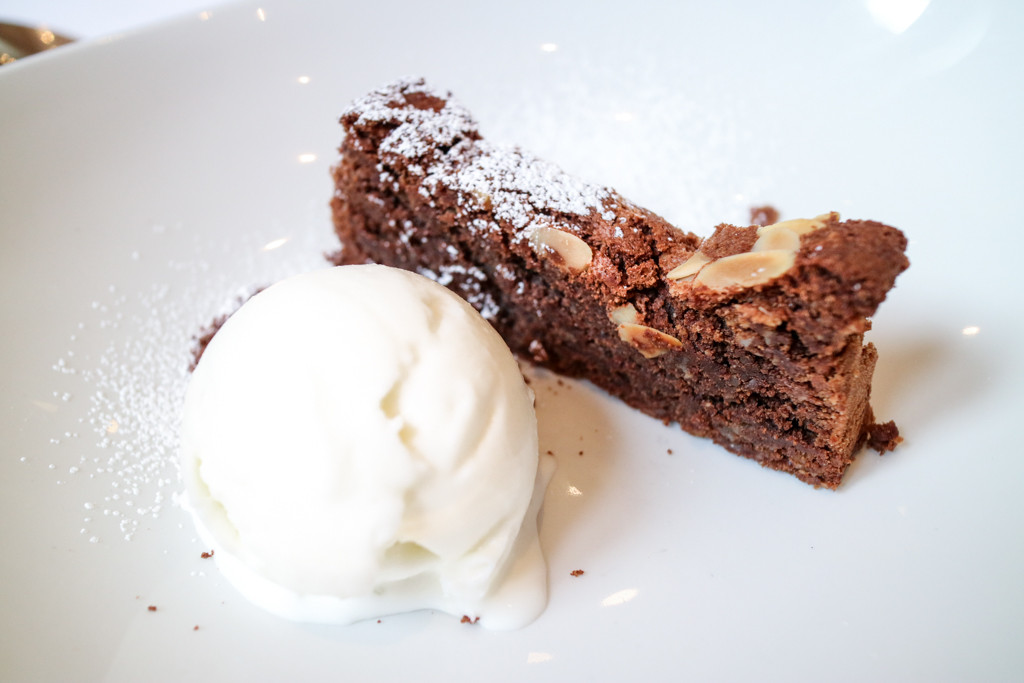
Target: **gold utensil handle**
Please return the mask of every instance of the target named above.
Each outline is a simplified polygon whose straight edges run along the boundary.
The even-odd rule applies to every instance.
[[[36,28],[25,26],[4,23],[0,23],[0,64],[5,64],[21,58],[72,42],[73,39],[57,34],[45,27]]]

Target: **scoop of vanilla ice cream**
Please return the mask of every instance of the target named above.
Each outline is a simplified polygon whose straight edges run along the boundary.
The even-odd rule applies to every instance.
[[[545,483],[538,475],[537,428],[532,396],[509,349],[489,324],[468,304],[447,289],[419,275],[380,265],[339,267],[292,277],[258,293],[227,320],[204,352],[187,390],[181,432],[181,456],[187,503],[226,576],[254,602],[281,615],[300,620],[343,623],[394,612],[430,608],[492,620],[496,626],[518,626],[533,619],[546,602],[546,577],[536,538],[536,516]],[[495,598],[504,586],[529,603],[513,616],[495,606],[509,601]]]

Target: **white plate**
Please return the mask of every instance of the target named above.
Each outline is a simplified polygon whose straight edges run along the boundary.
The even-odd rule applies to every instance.
[[[519,4],[490,9],[451,3],[244,4],[104,41],[77,45],[0,69],[2,380],[0,680],[364,680],[415,676],[424,680],[729,680],[1010,679],[1023,677],[1024,461],[1015,428],[1022,411],[1019,292],[1022,136],[1020,7],[1012,2],[931,3],[915,22],[895,10],[919,4],[840,1],[832,3],[725,3]],[[881,351],[873,403],[880,418],[896,420],[908,439],[893,455],[862,454],[839,492],[815,490],[629,410],[582,383],[537,378],[542,447],[557,454],[560,468],[547,497],[542,539],[550,565],[550,607],[521,632],[487,632],[441,614],[415,613],[344,627],[311,627],[278,620],[249,605],[219,576],[174,500],[173,437],[191,333],[249,289],[318,264],[332,244],[327,204],[341,108],[363,91],[413,72],[454,91],[476,114],[489,137],[521,144],[579,174],[613,186],[685,227],[705,234],[720,220],[743,221],[750,204],[772,203],[790,218],[831,210],[899,225],[910,236],[912,265],[877,316],[872,338]]]

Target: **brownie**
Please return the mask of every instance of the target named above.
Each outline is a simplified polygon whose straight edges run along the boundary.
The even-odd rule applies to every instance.
[[[811,484],[835,489],[874,422],[868,399],[877,350],[862,340],[871,316],[908,264],[902,232],[874,221],[842,221],[836,213],[764,226],[719,225],[707,240],[678,229],[609,188],[588,184],[514,147],[500,147],[482,139],[471,115],[448,94],[433,90],[422,81],[407,78],[358,99],[341,117],[345,133],[334,175],[333,222],[342,247],[333,258],[337,264],[376,262],[416,271],[434,279],[466,298],[501,334],[514,351],[562,374],[585,378],[642,411]],[[893,444],[899,433],[875,429],[873,441]]]

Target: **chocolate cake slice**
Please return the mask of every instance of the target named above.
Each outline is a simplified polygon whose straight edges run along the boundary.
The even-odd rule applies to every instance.
[[[873,417],[868,403],[876,350],[862,341],[871,316],[908,264],[902,232],[872,221],[841,221],[836,213],[766,226],[718,226],[707,240],[682,231],[611,190],[583,182],[516,148],[497,147],[482,139],[470,114],[457,103],[418,80],[402,80],[358,100],[340,118],[346,132],[334,172],[333,220],[342,248],[334,258],[338,264],[372,261],[421,272],[466,297],[496,328],[514,351],[558,372],[587,379],[644,412],[715,441],[734,452],[818,486],[836,487],[872,427]],[[897,437],[892,428],[873,430],[874,441],[888,447]]]

